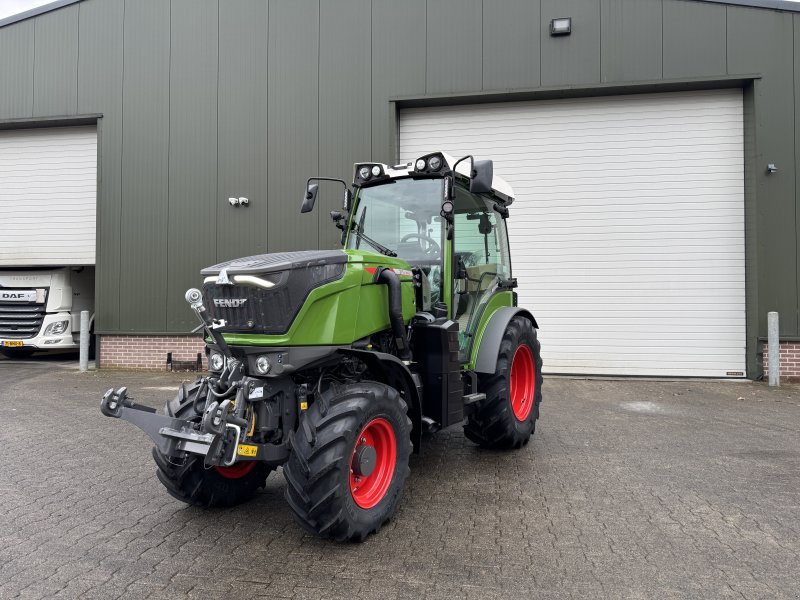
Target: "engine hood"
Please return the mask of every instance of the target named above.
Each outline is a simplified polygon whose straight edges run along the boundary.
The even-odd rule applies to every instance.
[[[235,259],[217,264],[206,268],[201,271],[202,276],[212,276],[219,275],[224,269],[228,276],[239,275],[256,275],[296,269],[301,269],[347,263],[349,258],[342,250],[311,250],[309,251],[301,251],[265,254]]]

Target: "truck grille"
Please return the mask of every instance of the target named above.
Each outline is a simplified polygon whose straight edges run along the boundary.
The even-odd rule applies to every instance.
[[[338,264],[316,264],[301,268],[294,268],[277,273],[271,273],[263,279],[269,279],[273,287],[266,288],[240,284],[224,285],[209,283],[203,286],[204,302],[213,318],[226,320],[226,326],[222,332],[270,334],[283,334],[287,332],[310,292],[315,288],[342,277],[345,269],[345,263]]]
[[[41,328],[45,313],[45,304],[35,304],[0,302],[0,338],[9,339],[26,339],[35,337]]]

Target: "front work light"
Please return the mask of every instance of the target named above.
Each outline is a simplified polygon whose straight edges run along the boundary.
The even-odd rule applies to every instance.
[[[427,155],[418,158],[415,162],[415,171],[427,174],[438,175],[445,165],[444,156],[440,153],[435,153]]]
[[[256,368],[260,374],[265,375],[269,372],[271,368],[271,364],[268,357],[266,355],[262,355],[257,358],[256,363]]]
[[[354,185],[362,185],[366,183],[372,184],[378,180],[387,178],[382,165],[374,163],[361,164],[356,164],[355,167]]]
[[[221,371],[224,366],[224,357],[219,353],[211,353],[209,360],[210,371]]]

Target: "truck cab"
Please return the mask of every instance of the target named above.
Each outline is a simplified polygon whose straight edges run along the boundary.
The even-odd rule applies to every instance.
[[[0,269],[0,352],[8,356],[24,356],[36,351],[63,349],[79,349],[80,312],[86,310],[90,312],[92,323],[94,316],[94,267],[6,267]]]

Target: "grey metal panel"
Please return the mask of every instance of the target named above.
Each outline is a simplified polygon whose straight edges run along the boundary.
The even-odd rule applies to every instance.
[[[682,0],[663,0],[663,78],[676,78],[718,75],[737,72],[734,70],[726,71],[726,6]]]
[[[727,11],[729,71],[735,72],[748,69],[761,71],[763,77],[755,82],[755,103],[757,114],[755,129],[757,148],[756,165],[758,248],[759,333],[766,335],[766,315],[768,311],[779,311],[781,335],[798,335],[797,292],[798,277],[795,181],[795,135],[793,17],[787,13],[746,8],[729,7]],[[770,175],[766,173],[766,163],[776,163],[780,170]]]
[[[306,178],[318,170],[319,109],[318,97],[319,9],[317,0],[299,0],[292,2],[274,0],[269,3],[269,33],[268,138],[269,200],[268,247],[270,251],[300,250],[318,247],[317,233],[319,212],[303,215],[298,212]],[[349,33],[345,36],[350,38],[367,32]]]
[[[541,86],[586,84],[600,82],[600,0],[542,0],[541,15]],[[551,19],[565,17],[572,17],[572,33],[567,36],[551,36],[549,30]]]
[[[540,82],[540,47],[541,31],[540,22],[541,4],[540,0],[483,0],[483,90],[515,89],[539,86]]]
[[[33,114],[37,116],[58,115],[71,115],[77,113],[78,20],[79,5],[73,5],[35,18],[34,95]]]
[[[354,161],[371,159],[371,40],[369,35],[341,36],[342,31],[366,32],[370,30],[371,22],[370,0],[339,0],[335,3],[323,2],[320,6],[319,123],[319,174],[351,181]],[[341,185],[325,182],[318,197],[319,230],[318,235],[320,248],[331,248],[339,246],[341,232],[335,228],[328,215],[331,210],[342,210],[343,192]],[[302,215],[307,219],[311,215]]]
[[[432,94],[482,89],[482,13],[481,0],[427,0],[427,61],[426,92]]]
[[[122,204],[120,238],[121,242],[120,331],[166,331],[167,238],[168,206],[170,24],[169,4],[158,0],[138,0],[125,2],[124,44]]]
[[[0,29],[0,73],[2,77],[0,84],[0,119],[30,117],[33,109],[34,37],[34,24],[31,20],[14,26]]]
[[[795,188],[794,192],[795,208],[795,236],[800,237],[800,163],[800,130],[798,130],[798,124],[800,124],[800,92],[800,15],[793,15],[794,42],[794,130],[795,138],[794,142],[795,160]],[[796,300],[798,304],[798,314],[800,314],[800,273],[798,273]],[[796,264],[800,270],[800,238],[796,242]],[[797,327],[800,329],[800,322]]]
[[[603,82],[618,81],[650,80],[662,78],[662,0],[601,0],[601,70]]]
[[[98,127],[99,179],[98,183],[97,240],[95,288],[95,327],[97,331],[119,329],[120,251],[122,141],[122,96],[124,0],[104,0],[83,3],[80,7],[79,24],[78,108],[79,114],[102,113],[103,117]]]
[[[242,0],[235,2],[220,2],[219,10],[218,160],[218,192],[216,198],[216,210],[217,262],[239,257],[267,252],[267,224],[268,208],[267,185],[267,52],[268,6],[263,0]],[[229,197],[247,197],[250,203],[247,207],[231,207],[227,201]]]
[[[171,0],[171,12],[169,115],[169,214],[167,238],[168,245],[166,291],[166,308],[167,330],[174,332],[189,331],[197,325],[196,317],[189,309],[184,299],[186,290],[201,283],[199,270],[217,261],[215,223],[209,218],[217,210],[217,140],[218,0]]]
[[[78,2],[82,2],[84,0],[55,0],[29,10],[15,14],[0,20],[0,28],[38,16]]]
[[[392,164],[396,159],[394,119],[394,107],[388,99],[399,94],[424,94],[426,79],[426,30],[420,24],[426,21],[426,0],[404,0],[402,11],[397,9],[396,0],[372,0],[372,51],[372,146],[371,159]]]

